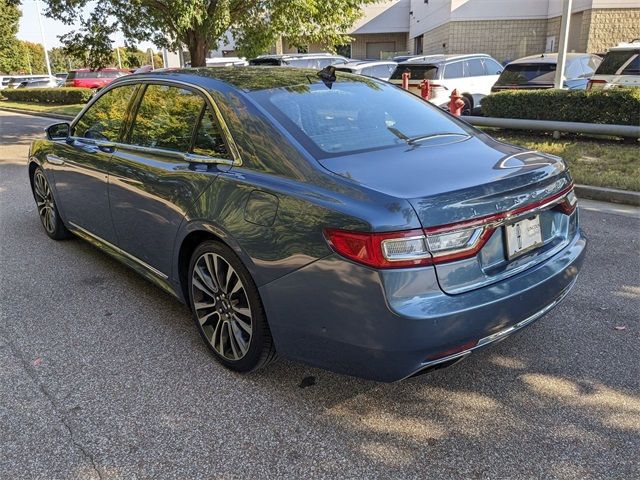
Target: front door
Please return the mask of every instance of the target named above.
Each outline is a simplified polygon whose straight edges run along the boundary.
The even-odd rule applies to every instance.
[[[79,227],[113,244],[117,243],[109,209],[108,186],[108,173],[115,142],[119,141],[127,110],[136,90],[136,86],[126,85],[109,90],[97,99],[72,126],[71,137],[66,141],[56,142],[47,158],[52,167],[57,197],[66,220],[73,229]]]
[[[186,213],[209,183],[215,179],[220,172],[220,167],[214,164],[198,163],[198,155],[212,157],[227,157],[227,149],[213,114],[200,93],[180,87],[164,84],[148,84],[145,90],[125,141],[126,145],[121,145],[114,151],[110,167],[109,192],[112,216],[120,248],[165,276],[170,275],[175,236]]]

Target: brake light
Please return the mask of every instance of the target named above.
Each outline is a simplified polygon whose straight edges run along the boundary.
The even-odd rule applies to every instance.
[[[572,184],[557,193],[537,201],[512,210],[451,224],[427,228],[392,232],[360,232],[336,229],[324,229],[324,235],[331,248],[339,254],[353,261],[378,269],[404,268],[437,264],[470,258],[476,255],[481,250],[492,235],[505,221],[530,212],[552,208],[557,208],[567,215],[571,215],[577,206],[577,199]]]

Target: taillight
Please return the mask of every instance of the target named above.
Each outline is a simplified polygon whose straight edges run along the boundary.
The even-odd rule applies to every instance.
[[[589,79],[587,86],[587,90],[597,89],[601,89],[604,88],[607,83],[607,81],[603,80],[597,80],[591,79],[590,81]]]
[[[378,269],[404,268],[437,264],[473,257],[482,249],[495,230],[508,220],[540,210],[557,208],[567,215],[571,215],[577,206],[577,199],[573,190],[573,184],[561,191],[546,198],[510,211],[441,226],[393,232],[360,232],[337,229],[325,229],[324,234],[327,241],[334,251],[351,260]]]

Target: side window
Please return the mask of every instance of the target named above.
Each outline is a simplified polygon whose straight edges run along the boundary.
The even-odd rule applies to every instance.
[[[129,103],[137,87],[136,85],[128,85],[117,87],[100,96],[82,116],[75,125],[73,134],[78,137],[89,138],[97,140],[116,141],[119,139],[120,131],[125,119]]]
[[[484,68],[481,59],[471,59],[466,62],[466,76],[474,77],[477,76],[484,76]]]
[[[485,74],[488,75],[498,75],[502,72],[503,68],[503,66],[491,59],[484,59],[483,64],[484,62]]]
[[[194,129],[204,105],[204,99],[199,95],[189,90],[171,86],[151,84],[147,86],[142,100],[140,104],[133,124],[129,143],[140,146],[185,152],[189,150]]]
[[[582,66],[583,73],[582,77],[586,77],[587,78],[592,76],[594,72],[594,70],[591,66],[589,57],[582,57],[580,60],[581,68]]]
[[[374,67],[365,67],[367,68],[363,68],[360,72],[361,75],[370,76],[375,76],[375,74]]]
[[[463,77],[463,63],[462,61],[451,63],[446,65],[443,76],[444,79],[461,78]]]
[[[199,124],[194,144],[193,153],[218,158],[231,159],[231,158],[224,140],[222,130],[214,113],[209,106],[206,106]]]
[[[566,66],[565,75],[567,79],[572,79],[581,78],[584,73],[581,66],[579,59],[575,59],[572,61],[567,62]]]

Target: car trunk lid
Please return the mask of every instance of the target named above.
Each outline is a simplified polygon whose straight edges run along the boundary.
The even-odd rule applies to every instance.
[[[568,242],[575,219],[557,209],[547,208],[540,212],[533,212],[559,193],[567,193],[571,185],[571,180],[561,159],[501,143],[483,134],[470,137],[453,136],[423,143],[418,146],[380,150],[362,155],[352,155],[322,160],[322,164],[331,171],[373,189],[408,200],[414,208],[426,233],[445,225],[451,225],[504,214],[480,250],[472,257],[435,264],[441,288],[448,293],[455,294],[474,289],[500,280],[541,262]],[[524,251],[519,255],[509,255],[505,223],[524,215],[537,218],[541,243],[529,251]],[[511,212],[519,213],[512,217]]]

